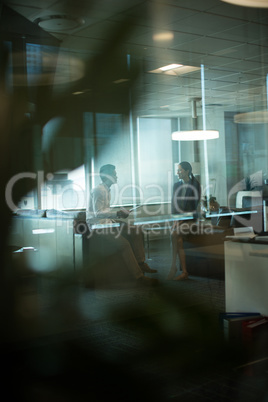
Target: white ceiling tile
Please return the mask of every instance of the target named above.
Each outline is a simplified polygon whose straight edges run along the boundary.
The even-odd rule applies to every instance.
[[[258,24],[250,22],[238,21],[236,25],[237,26],[235,26],[231,28],[226,28],[219,32],[216,32],[211,35],[214,36],[218,38],[227,39],[244,43],[245,42],[251,42],[260,38],[260,27]],[[264,26],[262,30],[262,32],[261,37],[266,31],[266,37],[268,34],[268,27]]]
[[[140,31],[140,33],[135,35],[131,35],[131,36],[128,42],[138,44],[145,46],[153,46],[161,48],[161,47],[175,49],[178,44],[183,44],[193,40],[197,38],[197,36],[192,34],[176,32],[166,30],[148,29],[142,35]],[[160,33],[172,33],[173,37],[167,40],[155,40],[154,35]]]
[[[222,65],[224,66],[228,66],[230,69],[239,71],[244,72],[248,70],[252,70],[254,69],[261,68],[261,67],[260,63],[252,61],[242,60],[237,60],[235,61],[231,61],[225,64]]]
[[[116,29],[117,26],[116,23],[108,20],[109,21],[100,21],[97,23],[93,23],[84,28],[81,28],[79,32],[79,36],[81,36],[85,38],[98,39],[107,39],[112,31]]]
[[[167,0],[165,1],[169,4],[172,4],[178,6],[182,8],[188,9],[192,9],[196,11],[203,11],[208,10],[216,6],[214,5],[220,3],[220,0],[204,0],[200,1],[192,0]]]
[[[81,0],[77,1],[57,0],[13,0],[4,2],[31,21],[38,17],[51,14],[64,13],[85,18],[85,24],[76,30],[55,34],[61,41],[62,48],[73,49],[83,57],[97,54],[108,41],[113,33],[126,17],[133,17],[133,28],[128,37],[118,45],[122,53],[127,53],[144,68],[134,89],[138,92],[139,104],[137,111],[167,115],[189,114],[189,98],[201,96],[201,76],[200,71],[179,77],[147,73],[168,63],[175,63],[199,67],[204,64],[206,103],[222,104],[224,110],[234,110],[238,107],[251,107],[257,102],[258,94],[262,97],[266,87],[266,76],[268,72],[268,11],[230,5],[219,0],[158,0],[141,2],[141,0],[103,0],[95,1]],[[158,42],[153,39],[153,34],[162,32],[172,32],[174,39],[164,42]],[[168,103],[169,108],[164,110],[159,107]]]
[[[204,13],[197,13],[174,24],[170,24],[170,29],[177,30],[183,32],[201,35],[211,35],[216,33],[228,29],[233,28],[239,23],[235,19],[218,16],[217,15],[217,19],[214,14]]]
[[[221,39],[218,39],[210,37],[201,37],[185,44],[180,44],[176,46],[176,49],[183,51],[186,51],[196,53],[209,54],[214,52],[218,52],[219,50],[226,49],[239,46],[240,44],[239,42],[229,41]]]
[[[237,6],[226,3],[219,1],[217,5],[210,10],[212,12],[218,15],[229,17],[242,21],[253,21],[260,22],[260,20],[264,18],[264,16],[267,12],[267,10],[251,8],[252,7],[245,7]]]
[[[75,1],[66,1],[62,0],[58,2],[55,2],[54,9],[60,12],[65,12],[73,14],[80,13],[82,17],[94,18],[101,19],[106,19],[111,17],[119,13],[125,12],[130,9],[130,10],[136,6],[140,4],[140,0],[129,0],[125,1],[119,0],[103,0],[97,1],[79,0],[79,4]]]
[[[234,52],[227,54],[231,56],[230,57],[238,59],[249,59],[254,57],[257,58],[262,56],[263,49],[259,46],[246,43],[236,46],[231,48]],[[267,47],[266,53],[268,52],[268,48]]]

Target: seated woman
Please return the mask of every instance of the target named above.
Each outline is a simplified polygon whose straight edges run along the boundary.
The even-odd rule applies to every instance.
[[[201,188],[199,183],[194,176],[192,172],[192,165],[188,162],[184,161],[184,162],[179,163],[177,172],[179,181],[173,185],[172,206],[172,214],[182,214],[185,212],[196,212],[198,207],[201,195]],[[188,274],[186,266],[185,252],[183,246],[183,235],[189,233],[190,233],[191,223],[193,221],[186,221],[183,220],[179,221],[175,221],[173,225],[171,234],[172,244],[172,263],[169,274],[167,279],[180,280],[188,279]],[[176,262],[177,256],[179,257],[182,273],[176,276],[177,271]]]

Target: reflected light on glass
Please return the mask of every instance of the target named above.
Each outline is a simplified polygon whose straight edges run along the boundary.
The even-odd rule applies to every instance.
[[[258,8],[268,8],[268,0],[221,0],[224,2],[239,6],[251,7]]]
[[[177,131],[172,133],[172,140],[179,141],[186,141],[205,140],[215,139],[219,138],[219,131],[215,130],[192,130],[190,131]]]
[[[45,85],[53,85],[67,84],[81,79],[85,74],[85,63],[78,58],[63,54],[56,55],[54,54],[49,54],[40,51],[40,59],[34,65],[28,65],[28,70],[26,73],[23,69],[24,65],[22,61],[28,55],[26,54],[17,52],[13,54],[13,65],[15,71],[13,75],[13,82],[15,86],[25,86],[27,82],[28,86]]]
[[[244,113],[236,114],[234,117],[234,122],[239,124],[261,124],[268,123],[268,111],[266,110],[262,111],[256,111]]]
[[[55,231],[56,230],[52,228],[48,228],[44,229],[40,228],[41,229],[33,229],[32,232],[34,234],[43,234],[54,233]]]

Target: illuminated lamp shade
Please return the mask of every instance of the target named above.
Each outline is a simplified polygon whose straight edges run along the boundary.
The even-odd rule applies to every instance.
[[[268,123],[268,111],[264,110],[265,111],[257,111],[244,113],[236,114],[234,117],[234,121],[235,123],[246,124],[259,124]]]
[[[251,7],[256,8],[268,8],[268,0],[223,0],[221,1],[225,2],[239,6]]]
[[[177,131],[172,133],[172,140],[179,141],[186,141],[205,140],[215,139],[219,138],[219,131],[215,130],[192,130],[190,131]]]

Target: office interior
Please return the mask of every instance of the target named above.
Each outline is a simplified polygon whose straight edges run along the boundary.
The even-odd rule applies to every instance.
[[[43,251],[33,229],[39,237],[43,226],[32,227],[25,218],[33,212],[38,220],[45,212],[47,217],[63,214],[88,214],[91,190],[100,182],[99,168],[107,162],[116,166],[118,183],[111,188],[111,204],[112,208],[143,206],[131,212],[130,221],[171,215],[171,200],[173,184],[178,180],[177,168],[180,161],[190,161],[195,176],[201,184],[200,221],[215,224],[210,215],[210,197],[217,201],[217,212],[233,216],[234,212],[252,211],[245,220],[242,214],[236,219],[242,227],[252,227],[255,235],[264,236],[254,253],[266,253],[267,188],[268,110],[267,68],[268,1],[182,0],[147,0],[55,1],[9,0],[0,5],[1,59],[1,117],[2,183],[5,194],[2,198],[2,217],[4,237],[2,244],[2,317],[8,328],[3,335],[3,345],[10,344],[6,338],[13,337],[17,325],[25,330],[20,337],[17,331],[10,345],[35,341],[43,336],[42,329],[35,327],[36,316],[30,307],[29,315],[18,313],[25,305],[13,307],[14,282],[10,281],[10,266],[27,265],[27,247],[41,256],[34,274],[39,276],[37,294],[46,290],[45,305],[56,289],[67,297],[62,288],[75,282],[84,243],[78,236],[67,237],[73,230],[72,223],[54,225],[61,226],[62,245],[55,237],[45,243]],[[220,263],[217,257],[217,247],[209,237],[204,253],[196,242],[190,252],[195,269],[189,281],[200,278],[212,287],[219,282],[220,308],[226,310],[226,281],[224,240],[222,236]],[[167,283],[165,278],[169,268],[171,253],[169,233],[160,230],[155,233],[146,232],[144,238],[146,255],[150,264],[156,264],[163,292]],[[251,299],[245,304],[240,300],[237,307],[243,312],[253,312],[259,307],[254,301],[255,294],[264,292],[267,276],[264,255],[260,273],[264,278]],[[79,282],[79,288],[95,294],[92,302],[103,297],[104,310],[109,308],[109,297],[105,298],[111,288],[87,289]],[[99,365],[104,364],[106,376],[113,370],[112,363],[100,361],[87,350],[82,361],[83,368],[91,357],[101,373]],[[229,344],[222,341],[232,367],[253,361],[234,354],[238,361],[232,362]],[[267,365],[267,343],[261,342],[256,359]],[[258,259],[250,260],[247,284],[260,274],[249,270],[260,263]],[[208,275],[199,269],[201,254],[204,266],[212,258]],[[246,265],[248,250],[238,243],[239,251]],[[165,292],[165,306],[182,302],[176,298],[169,301]],[[228,261],[228,269],[235,269],[236,254]],[[222,275],[218,278],[212,271],[221,263]],[[114,294],[126,291],[127,286],[113,287]],[[163,338],[173,324],[163,323]],[[160,296],[155,300],[153,296],[157,290],[146,289],[158,306]],[[179,284],[183,294],[187,294],[187,281]],[[169,294],[175,297],[178,285],[173,283]],[[74,399],[76,378],[69,396],[70,400]],[[23,217],[18,227],[14,220],[18,215]],[[27,230],[31,231],[31,242],[24,237]],[[267,307],[261,305],[261,314],[266,316]],[[194,400],[210,400],[197,394]],[[127,393],[126,401],[136,396]],[[206,137],[214,132],[217,138]],[[139,291],[130,286],[132,294]],[[260,378],[267,380],[263,370]],[[80,390],[79,398],[86,395]],[[191,139],[195,133],[198,139]]]

